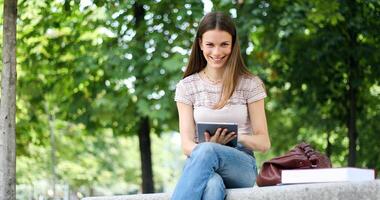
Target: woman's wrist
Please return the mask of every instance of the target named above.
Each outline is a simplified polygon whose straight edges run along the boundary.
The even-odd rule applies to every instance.
[[[268,151],[270,147],[270,142],[265,140],[264,138],[258,135],[251,135],[243,134],[239,134],[238,138],[238,142],[240,143],[245,147],[253,151],[257,151],[264,152]]]

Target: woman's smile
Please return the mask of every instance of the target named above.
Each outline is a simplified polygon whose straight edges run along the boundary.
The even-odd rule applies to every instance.
[[[210,56],[210,60],[211,58],[215,63],[219,64],[224,62],[224,58],[226,58],[226,56],[220,57],[214,57]]]

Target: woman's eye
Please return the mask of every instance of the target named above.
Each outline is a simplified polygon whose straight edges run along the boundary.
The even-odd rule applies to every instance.
[[[211,44],[205,44],[208,46],[214,46]]]

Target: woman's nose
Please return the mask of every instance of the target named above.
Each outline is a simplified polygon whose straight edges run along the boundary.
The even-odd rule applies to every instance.
[[[221,53],[221,51],[220,47],[216,46],[213,50],[213,54],[217,54],[216,55],[220,53]]]

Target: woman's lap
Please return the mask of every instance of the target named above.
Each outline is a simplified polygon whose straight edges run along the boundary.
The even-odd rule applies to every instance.
[[[192,156],[208,156],[203,154],[215,153],[218,158],[219,164],[215,171],[217,173],[221,176],[227,188],[233,188],[252,187],[255,182],[257,174],[256,165],[256,161],[254,157],[243,152],[228,146],[222,145],[215,143],[206,142],[197,145],[193,152],[188,159],[188,160],[192,158]]]
[[[212,184],[208,181],[215,182],[215,174],[220,176],[226,188],[236,188],[251,187],[254,185],[256,177],[256,162],[254,157],[236,149],[215,143],[206,142],[197,145],[187,160],[182,174],[172,195],[172,200],[182,199],[186,199],[190,193],[193,199],[202,199],[202,195],[208,195],[204,192],[207,186],[214,186],[216,187],[211,189],[222,196],[224,194],[220,188],[220,184]]]

